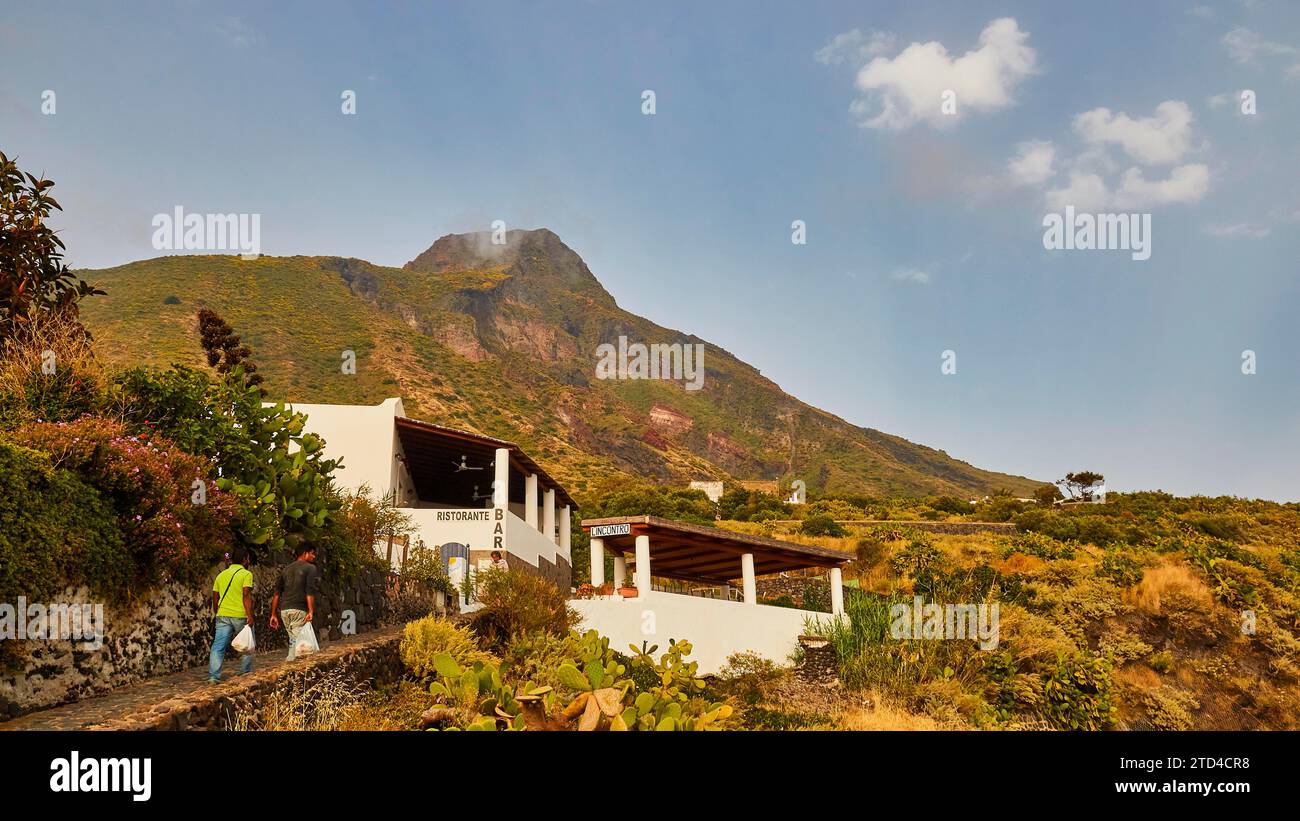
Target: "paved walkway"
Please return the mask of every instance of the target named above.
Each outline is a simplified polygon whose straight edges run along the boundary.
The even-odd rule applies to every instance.
[[[221,684],[213,685],[207,682],[207,665],[122,686],[102,695],[28,714],[0,724],[0,731],[23,730],[79,730],[107,724],[154,712],[169,712],[171,704],[204,691],[230,687],[238,682],[239,655],[231,650],[226,655]],[[322,651],[345,647],[402,632],[403,626],[397,625],[322,644]],[[284,647],[255,654],[253,673],[260,673],[286,665]]]

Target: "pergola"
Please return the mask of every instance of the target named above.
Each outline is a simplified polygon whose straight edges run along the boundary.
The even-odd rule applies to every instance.
[[[657,577],[722,586],[740,577],[745,604],[757,604],[755,576],[823,566],[829,570],[833,614],[843,613],[842,566],[850,557],[842,552],[815,546],[805,545],[646,515],[582,520],[582,526],[591,538],[591,583],[598,588],[604,584],[604,555],[606,548],[614,552],[614,587],[621,587],[626,577],[626,560],[633,556],[636,585],[639,590],[650,591],[652,574]]]
[[[562,485],[555,481],[515,443],[475,433],[454,429],[400,416],[395,419],[396,432],[419,500],[456,504],[467,507],[479,506],[498,479],[497,454],[503,451],[512,470],[505,472],[508,500],[536,508],[538,492],[553,493],[557,504],[576,509],[577,505]]]

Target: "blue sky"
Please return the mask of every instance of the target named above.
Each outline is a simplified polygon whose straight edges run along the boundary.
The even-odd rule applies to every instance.
[[[602,3],[133,3],[108,15],[100,4],[43,3],[0,9],[0,149],[53,178],[65,212],[59,220],[74,265],[97,268],[153,256],[151,217],[180,203],[192,212],[260,212],[264,254],[339,254],[400,266],[444,233],[486,229],[497,218],[514,227],[550,227],[580,254],[623,307],[726,348],[802,399],[856,422],[934,446],[979,466],[1049,479],[1083,468],[1105,472],[1110,487],[1296,499],[1300,444],[1300,252],[1300,6],[1262,0],[1253,2],[925,3]],[[1152,214],[1152,258],[1137,263],[1124,251],[1044,251],[1042,217],[1069,203],[1089,211]],[[340,113],[342,90],[356,90],[357,115]],[[953,89],[957,113],[943,114],[937,91]],[[791,244],[791,222],[807,223],[807,245]],[[642,90],[655,90],[656,114],[641,114]],[[956,374],[940,373],[942,351],[956,352]],[[43,90],[56,91],[56,114],[41,114]],[[1256,351],[1257,373],[1242,374],[1242,351]],[[1244,89],[1255,92],[1256,114],[1241,113]]]

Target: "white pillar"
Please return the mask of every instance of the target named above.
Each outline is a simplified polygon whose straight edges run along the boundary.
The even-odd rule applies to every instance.
[[[591,584],[595,587],[599,588],[605,583],[604,572],[604,557],[603,540],[598,538],[592,538],[590,541],[590,568]]]
[[[528,474],[525,478],[525,522],[534,529],[538,529],[538,477],[534,474]]]
[[[556,530],[556,491],[552,488],[547,488],[544,494],[544,505],[542,531],[543,535],[554,544],[557,543]]]
[[[638,597],[643,597],[651,593],[651,569],[649,535],[637,535],[635,539],[635,579],[638,590]]]
[[[745,604],[752,605],[757,603],[755,574],[754,565],[754,557],[752,553],[746,553],[741,556],[742,564],[743,598]]]
[[[494,483],[493,506],[500,508],[508,508],[509,482],[509,448],[497,448],[495,452],[494,467]]]
[[[561,511],[559,538],[560,554],[564,556],[566,560],[569,560],[571,555],[571,513],[570,506],[566,504]]]
[[[832,614],[838,616],[844,614],[844,610],[842,580],[842,571],[838,566],[830,569],[829,575],[831,591],[831,600]]]
[[[616,556],[613,560],[613,585],[616,590],[625,586],[626,580],[626,558],[622,556]]]

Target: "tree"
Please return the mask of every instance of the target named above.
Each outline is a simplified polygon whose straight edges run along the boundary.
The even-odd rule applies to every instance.
[[[257,367],[250,359],[252,350],[241,343],[241,339],[224,319],[210,309],[204,308],[198,312],[200,343],[206,354],[209,366],[214,367],[220,374],[229,376],[236,368],[242,367],[245,384],[249,386],[260,385],[263,380],[262,376],[256,373]]]
[[[75,320],[77,313],[77,302],[83,297],[105,293],[73,275],[63,261],[64,243],[46,223],[52,210],[62,210],[60,204],[49,194],[54,182],[20,171],[15,161],[0,152],[0,345],[22,332],[36,312],[47,311],[60,313]]]
[[[1039,504],[1048,507],[1052,506],[1057,500],[1063,498],[1063,496],[1058,487],[1054,484],[1044,483],[1034,490],[1033,497]]]
[[[1095,492],[1094,487],[1104,483],[1104,475],[1093,471],[1070,472],[1056,484],[1062,486],[1067,497],[1077,501],[1091,501]]]

